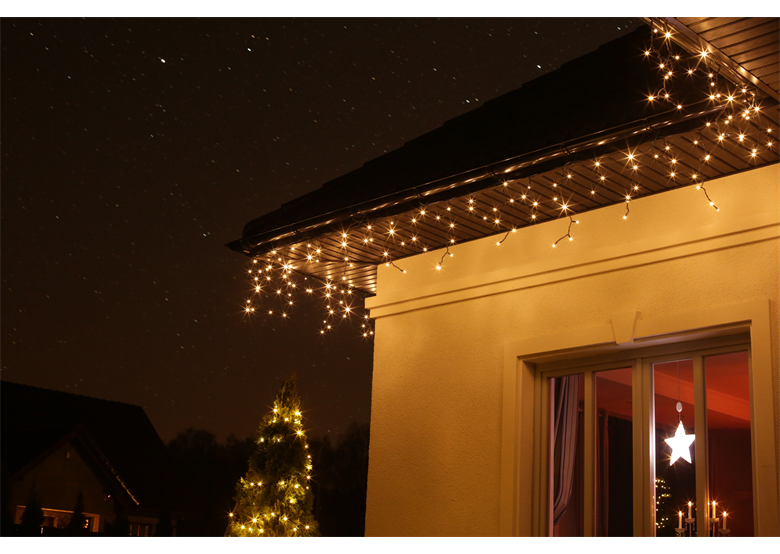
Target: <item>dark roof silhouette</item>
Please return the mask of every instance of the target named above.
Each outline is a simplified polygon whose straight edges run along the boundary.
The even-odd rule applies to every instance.
[[[519,88],[485,103],[480,107],[444,123],[441,127],[405,143],[403,147],[367,162],[360,168],[325,184],[319,189],[284,204],[281,208],[247,223],[243,232],[244,239],[312,218],[491,164],[666,111],[670,107],[646,102],[647,93],[657,87],[657,76],[642,60],[642,53],[649,42],[649,28],[643,24],[635,31],[601,46],[595,51],[565,63],[558,69],[524,84]],[[237,240],[229,246],[241,251]],[[693,99],[679,98],[692,103]]]
[[[139,406],[2,381],[0,385],[0,435],[3,461],[11,476],[23,471],[53,447],[61,443],[64,438],[76,437],[88,447],[92,456],[99,461],[103,458],[102,473],[109,476],[113,472],[142,508],[159,509],[165,505],[172,477],[165,447],[143,409]]]

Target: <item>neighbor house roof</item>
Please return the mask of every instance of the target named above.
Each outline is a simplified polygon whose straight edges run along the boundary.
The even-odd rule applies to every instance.
[[[76,440],[83,445],[100,468],[99,473],[120,485],[140,508],[160,508],[165,505],[172,480],[165,447],[142,408],[139,406],[2,381],[0,385],[0,419],[3,461],[11,475],[22,474],[54,448],[66,441]]]
[[[746,126],[758,135],[763,121],[777,129],[777,71],[778,18],[713,23],[727,55],[690,29],[705,28],[710,18],[689,18],[691,27],[672,18],[650,22],[657,31],[673,30],[668,52],[687,58],[704,47],[712,55],[698,62],[695,76],[675,76],[674,99],[682,108],[663,101],[647,101],[663,87],[663,75],[653,58],[643,55],[653,42],[650,26],[644,26],[467,113],[375,160],[245,225],[242,238],[227,245],[248,256],[264,256],[273,249],[275,262],[280,253],[300,272],[324,280],[339,277],[368,294],[375,290],[376,265],[422,252],[625,201],[626,193],[653,194],[693,183],[667,172],[667,166],[650,158],[650,150],[669,147],[678,153],[680,173],[711,179],[778,161],[776,151],[762,150],[753,157],[745,144],[727,140],[702,167],[697,137],[706,120],[714,120],[725,106],[706,97],[710,80],[731,89],[740,78],[758,94],[764,108],[762,119],[748,122]],[[552,183],[565,185],[569,213],[556,208]],[[632,172],[625,153],[645,144],[641,169]],[[737,63],[741,43],[746,56],[763,56],[751,73]],[[730,40],[729,24],[756,36],[752,42],[741,35]],[[531,189],[540,201],[537,208],[519,200]],[[483,208],[478,217],[468,210],[467,200]],[[498,224],[488,217],[490,207],[502,214]],[[595,195],[593,182],[605,175]],[[428,219],[416,216],[428,206]],[[455,236],[443,222],[458,230]],[[569,181],[561,172],[565,166]]]

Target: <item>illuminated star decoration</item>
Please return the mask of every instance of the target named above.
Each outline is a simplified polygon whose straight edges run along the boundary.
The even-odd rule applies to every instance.
[[[664,439],[672,449],[672,453],[670,463],[670,467],[677,459],[682,458],[691,464],[690,451],[690,446],[693,442],[695,438],[695,435],[686,435],[682,422],[680,422],[676,431],[674,437]]]

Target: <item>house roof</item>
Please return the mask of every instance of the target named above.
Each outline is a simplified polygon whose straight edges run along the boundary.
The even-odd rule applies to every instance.
[[[2,440],[2,458],[12,476],[23,472],[53,448],[67,440],[78,439],[89,451],[98,463],[104,475],[120,484],[141,508],[160,508],[165,505],[171,479],[166,449],[143,409],[139,406],[2,381],[0,388],[0,424]]]
[[[68,445],[76,446],[85,460],[91,467],[94,474],[114,496],[130,508],[135,508],[139,503],[108,459],[82,425],[77,425],[67,431],[63,426],[31,434],[21,433],[15,429],[9,430],[8,435],[4,440],[14,450],[8,455],[11,475],[16,478],[21,477],[34,468],[62,447]]]
[[[653,42],[650,26],[643,27],[481,106],[379,158],[245,225],[242,238],[227,245],[248,256],[263,256],[272,250],[274,263],[283,250],[285,263],[294,263],[295,270],[322,280],[340,278],[368,294],[375,290],[376,265],[434,249],[625,201],[627,194],[649,195],[693,183],[670,174],[662,148],[677,152],[674,159],[682,173],[711,179],[778,161],[776,151],[762,150],[752,158],[746,144],[728,140],[702,165],[699,141],[705,121],[714,121],[725,106],[707,99],[711,71],[720,89],[737,89],[726,77],[740,78],[739,70],[724,70],[727,60],[717,64],[709,58],[698,63],[694,77],[675,77],[674,99],[682,109],[663,101],[647,101],[665,82],[654,60],[643,55]],[[758,137],[761,125],[778,129],[777,100],[753,86],[764,108],[761,120],[755,118],[744,127]],[[707,44],[703,39],[694,44],[689,36],[684,48],[670,41],[668,54],[689,58],[695,49]],[[641,147],[644,158],[637,172],[626,163],[626,152]],[[560,183],[572,211],[562,214],[552,183]],[[778,30],[777,18],[750,28],[761,33],[768,24]],[[532,208],[522,195],[530,190],[540,205]],[[468,200],[483,209],[468,212]],[[501,213],[500,223],[495,225],[490,213]],[[428,219],[415,217],[428,206]],[[567,181],[561,171],[564,166],[571,179]]]

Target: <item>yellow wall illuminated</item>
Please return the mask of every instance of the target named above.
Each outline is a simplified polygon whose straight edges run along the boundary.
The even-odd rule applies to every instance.
[[[771,300],[771,359],[773,414],[756,414],[774,422],[775,453],[778,449],[780,391],[778,387],[780,274],[780,171],[776,165],[707,183],[707,190],[721,211],[712,210],[701,192],[689,187],[631,201],[630,218],[623,220],[624,204],[576,216],[580,223],[572,228],[573,242],[563,241],[554,249],[550,246],[567,231],[568,219],[564,218],[518,231],[497,247],[495,237],[455,246],[439,272],[435,268],[442,251],[432,252],[397,262],[407,273],[379,266],[377,296],[366,302],[376,320],[366,534],[373,536],[490,536],[499,534],[504,346],[517,340],[611,325],[611,315],[639,311],[639,318],[653,318],[763,299]]]

